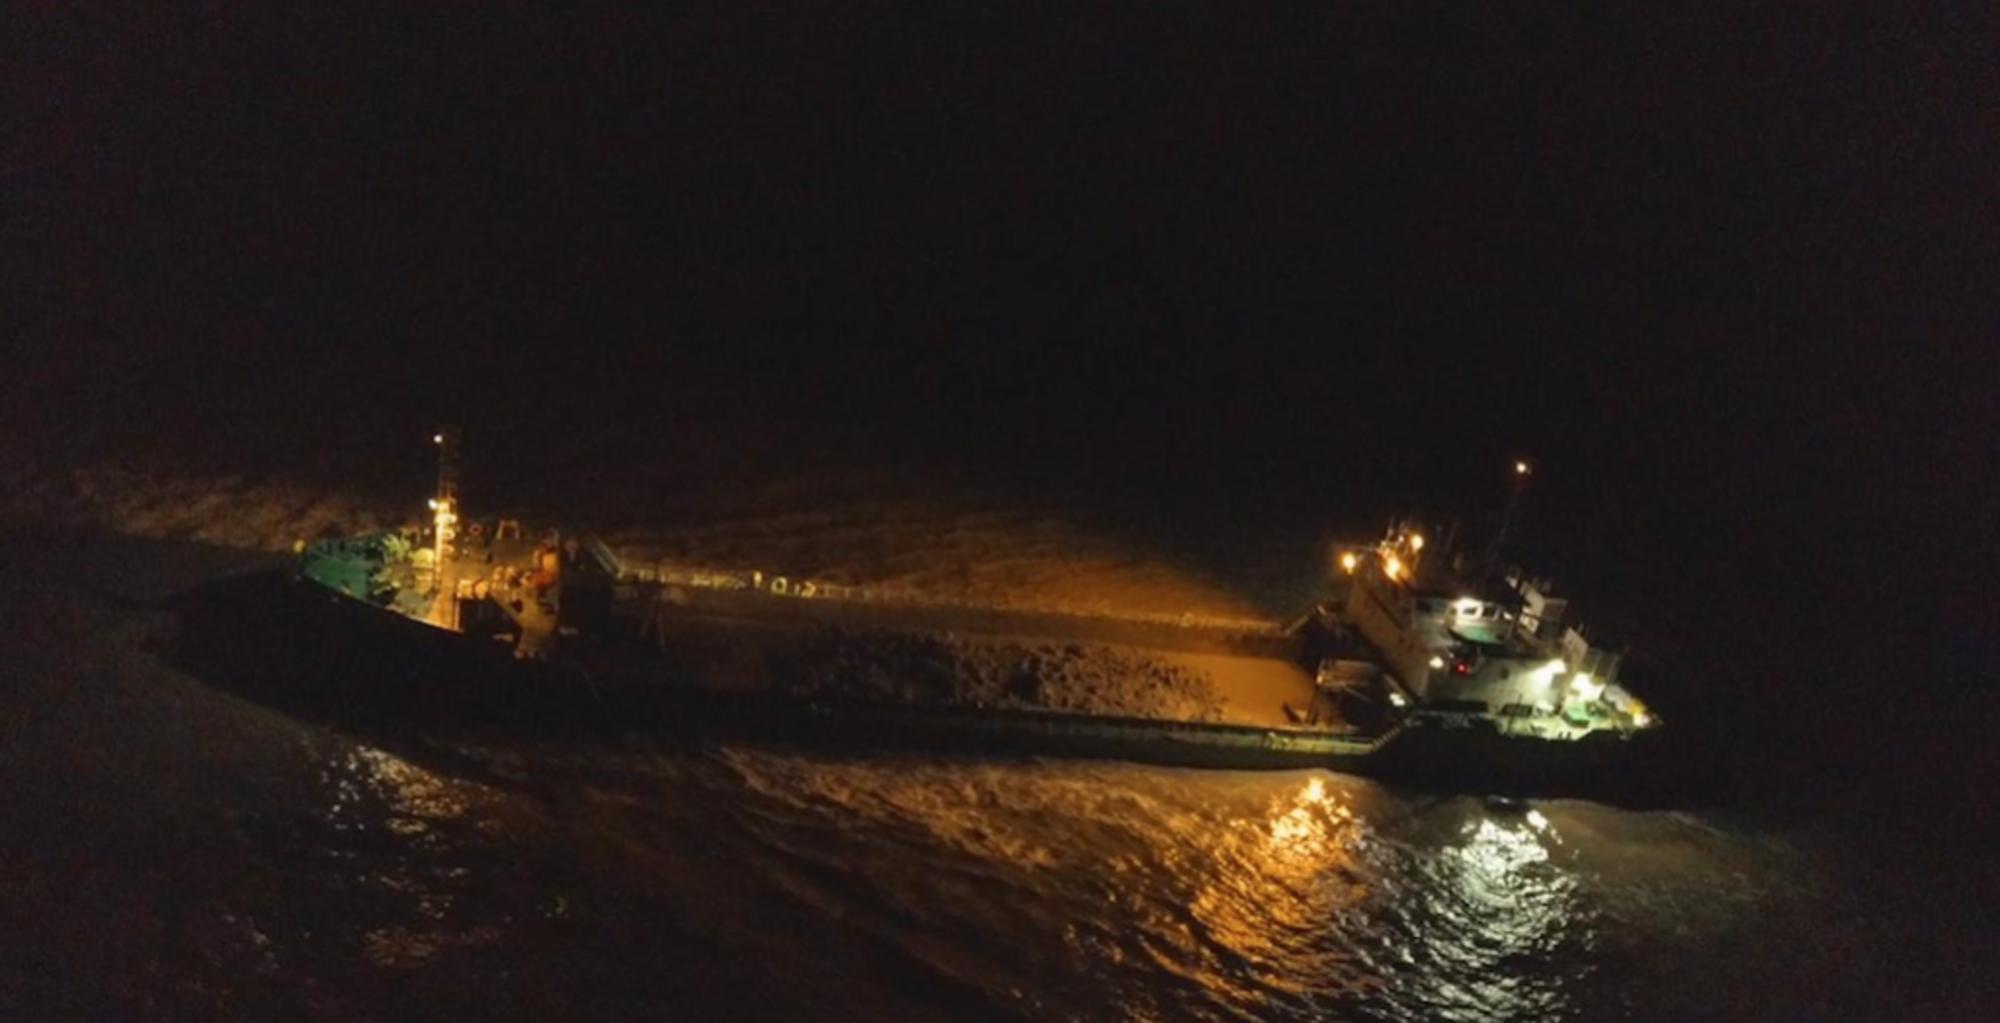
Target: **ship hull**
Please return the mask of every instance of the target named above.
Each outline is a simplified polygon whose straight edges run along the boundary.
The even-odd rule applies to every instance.
[[[647,647],[599,650],[543,662],[516,660],[505,644],[439,628],[296,577],[275,576],[239,579],[206,592],[186,606],[177,651],[183,661],[251,697],[354,727],[408,730],[424,734],[491,733],[690,745],[748,742],[844,753],[898,752],[965,757],[1104,759],[1212,769],[1332,769],[1437,789],[1513,794],[1611,795],[1632,790],[1633,769],[1650,743],[1609,734],[1569,742],[1513,738],[1485,729],[1403,724],[1370,736],[1057,712],[807,698],[781,692],[716,692],[673,679]]]
[[[1649,803],[1669,800],[1674,777],[1668,747],[1655,731],[1597,731],[1575,739],[1548,739],[1505,735],[1485,723],[1451,728],[1428,722],[1413,722],[1368,765],[1370,774],[1416,787],[1525,796],[1579,796],[1631,803]]]

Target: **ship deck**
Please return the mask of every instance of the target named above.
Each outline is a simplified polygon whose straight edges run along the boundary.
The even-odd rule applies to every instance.
[[[661,615],[760,637],[757,642],[780,646],[828,629],[877,634],[938,637],[991,646],[1050,644],[1125,652],[1125,656],[1209,679],[1216,699],[1210,718],[1214,723],[1310,734],[1352,734],[1358,727],[1302,666],[1297,637],[1276,626],[1224,628],[908,600],[887,602],[738,587],[721,588],[626,582],[618,585],[621,606],[662,626]],[[544,534],[527,530],[505,538],[475,537],[435,568],[413,558],[391,563],[381,574],[392,589],[387,608],[404,617],[457,632],[469,607],[483,602],[499,608],[513,624],[515,656],[536,661],[553,653],[561,629],[562,587],[538,591],[526,582]],[[723,678],[699,678],[696,683],[709,688],[769,688],[768,679],[739,685]]]

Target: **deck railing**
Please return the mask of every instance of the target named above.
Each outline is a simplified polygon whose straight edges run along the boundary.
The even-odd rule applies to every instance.
[[[1028,601],[983,600],[929,592],[898,584],[850,584],[821,579],[689,565],[673,561],[639,562],[621,557],[607,545],[596,541],[603,553],[592,550],[622,583],[731,591],[751,591],[795,599],[876,604],[941,607],[1040,614],[1272,636],[1284,635],[1288,627],[1272,620],[1222,616],[1190,611],[1180,612],[1083,610]]]

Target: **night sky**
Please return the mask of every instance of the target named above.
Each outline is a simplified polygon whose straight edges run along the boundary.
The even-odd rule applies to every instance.
[[[1782,673],[1786,697],[1825,701],[1813,727],[1839,739],[1988,706],[1973,638],[1993,626],[1996,210],[1995,27],[1977,5],[1701,15],[1618,4],[1577,13],[1399,5],[1391,18],[1332,9],[1276,14],[1233,5],[995,12],[945,4],[776,9],[720,4],[662,14],[473,7],[124,11],[43,7],[10,32],[3,320],[22,345],[5,382],[7,435],[39,459],[85,461],[163,445],[196,465],[335,442],[392,445],[444,418],[486,437],[608,437],[637,456],[690,435],[837,463],[883,461],[1113,508],[1161,506],[1192,521],[1367,522],[1395,510],[1489,511],[1516,454],[1542,466],[1523,543],[1661,629],[1658,655],[1687,672]]]

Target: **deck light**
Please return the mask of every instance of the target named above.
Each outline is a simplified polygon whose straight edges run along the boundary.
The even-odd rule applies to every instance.
[[[444,441],[444,437],[442,433],[438,433],[433,436],[434,444],[442,445]]]
[[[1339,560],[1342,569],[1350,574],[1354,572],[1358,566],[1359,558],[1354,552],[1349,551],[1341,554]]]
[[[1414,551],[1421,551],[1425,543],[1425,538],[1420,534],[1412,534],[1409,539],[1410,548]]]
[[[1443,668],[1445,663],[1443,657],[1434,654],[1429,660],[1429,667],[1435,669],[1439,669]]]
[[[1568,669],[1565,660],[1558,658],[1546,662],[1527,673],[1530,687],[1530,691],[1539,693],[1548,691],[1555,677]]]
[[[1595,700],[1603,693],[1605,686],[1594,681],[1588,672],[1578,672],[1573,677],[1570,684],[1571,691],[1579,698],[1586,701]]]
[[[1391,580],[1397,579],[1403,571],[1403,565],[1399,558],[1391,554],[1384,557],[1384,573]]]

